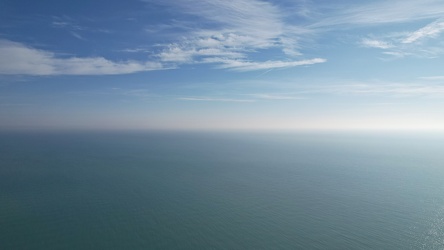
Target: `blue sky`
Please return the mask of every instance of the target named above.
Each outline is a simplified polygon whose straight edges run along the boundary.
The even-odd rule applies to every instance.
[[[444,0],[347,1],[285,0],[266,1],[252,0],[172,0],[84,1],[48,0],[42,1],[0,0],[0,129],[342,129],[429,129],[444,129]]]

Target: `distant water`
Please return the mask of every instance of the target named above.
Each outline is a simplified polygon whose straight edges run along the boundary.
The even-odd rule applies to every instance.
[[[0,249],[256,249],[444,249],[444,136],[432,135],[348,134],[246,133],[46,133],[0,134]]]

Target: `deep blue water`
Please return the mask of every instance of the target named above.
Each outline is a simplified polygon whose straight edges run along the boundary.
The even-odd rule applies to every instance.
[[[0,249],[439,249],[444,249],[444,135],[422,134],[294,133],[183,133],[176,132],[117,133],[6,133],[0,134]]]

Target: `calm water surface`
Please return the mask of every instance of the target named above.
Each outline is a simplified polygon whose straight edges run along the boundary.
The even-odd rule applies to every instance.
[[[438,249],[444,249],[444,135],[337,134],[263,133],[85,133],[0,133],[0,249]]]

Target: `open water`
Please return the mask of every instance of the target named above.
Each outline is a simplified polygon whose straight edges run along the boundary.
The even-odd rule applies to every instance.
[[[0,249],[278,249],[444,249],[444,136],[431,134],[347,133],[201,133],[170,132],[122,133],[37,133],[0,133]]]

